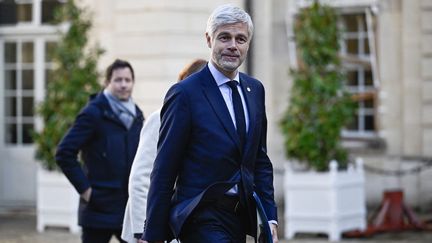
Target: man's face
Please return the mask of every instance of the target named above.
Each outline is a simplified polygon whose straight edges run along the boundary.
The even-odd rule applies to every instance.
[[[123,68],[118,68],[113,70],[112,76],[106,88],[111,92],[111,94],[120,100],[126,101],[130,98],[134,84],[134,81],[132,77],[132,73],[130,69],[127,67]]]
[[[211,37],[207,32],[206,37],[208,46],[211,50],[211,59],[218,69],[220,71],[229,77],[236,74],[237,69],[243,62],[246,57],[250,42],[248,31],[247,23],[236,23],[234,24],[228,24],[220,26]]]

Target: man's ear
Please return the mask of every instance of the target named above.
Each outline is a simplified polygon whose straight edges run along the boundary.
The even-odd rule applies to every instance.
[[[211,37],[208,33],[207,31],[205,34],[206,35],[206,39],[208,47],[211,48]]]

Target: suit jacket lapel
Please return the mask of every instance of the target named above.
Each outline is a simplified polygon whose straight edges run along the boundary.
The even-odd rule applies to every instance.
[[[235,143],[238,149],[241,151],[240,146],[240,142],[230,115],[227,107],[221,93],[220,92],[219,88],[216,83],[207,66],[200,72],[205,76],[201,79],[202,81],[203,91],[208,100],[217,116],[222,124],[224,128],[231,138]]]
[[[243,95],[247,105],[249,120],[249,125],[244,147],[244,155],[246,155],[249,148],[251,144],[252,138],[254,134],[256,122],[256,118],[255,117],[257,113],[257,108],[255,102],[255,92],[248,83],[247,78],[245,78],[243,74],[240,74],[240,79],[242,90]]]

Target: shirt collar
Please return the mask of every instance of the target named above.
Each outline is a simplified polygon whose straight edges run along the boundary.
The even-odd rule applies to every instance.
[[[217,69],[211,61],[209,61],[208,64],[209,69],[216,82],[218,86],[220,86],[224,84],[229,81],[233,81],[227,77]],[[238,71],[234,79],[232,80],[239,82],[239,73]]]

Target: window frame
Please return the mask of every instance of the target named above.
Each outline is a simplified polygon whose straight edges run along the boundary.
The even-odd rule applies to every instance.
[[[33,124],[35,130],[40,130],[42,127],[42,120],[34,111],[32,117],[23,116],[22,108],[22,98],[29,97],[33,97],[33,105],[35,106],[43,100],[45,96],[46,79],[47,79],[45,70],[54,68],[54,63],[46,60],[46,53],[45,48],[47,43],[52,42],[57,42],[60,37],[56,34],[49,35],[41,35],[37,36],[32,39],[31,37],[9,36],[5,39],[0,39],[0,85],[2,88],[3,92],[0,92],[0,99],[2,100],[2,104],[0,108],[0,113],[3,114],[0,119],[0,124],[2,124],[0,135],[3,139],[0,142],[5,146],[26,146],[33,145],[33,143],[22,143],[23,133],[18,131],[18,139],[17,143],[6,143],[6,125],[13,123],[21,126],[28,123]],[[4,47],[6,42],[11,43],[33,42],[34,46],[33,52],[34,60],[32,67],[33,73],[33,89],[29,90],[23,90],[18,84],[15,90],[8,90],[4,89],[5,85],[5,71],[11,68],[16,71],[21,72],[22,63],[20,63],[19,58],[15,64],[5,64],[4,55]],[[9,97],[14,97],[18,100],[16,106],[17,113],[15,117],[6,117],[5,100]],[[18,80],[17,83],[21,83]]]
[[[45,25],[52,25],[47,23],[43,23],[42,18],[43,20],[43,4],[44,0],[13,0],[19,4],[30,4],[32,9],[31,10],[31,21],[18,21],[14,24],[5,24],[1,25],[0,23],[0,28],[12,28],[20,26],[23,27],[31,27]],[[65,0],[53,0],[60,3],[64,3],[67,1]]]
[[[16,48],[15,52],[16,54],[16,58],[15,63],[7,63],[3,59],[4,69],[3,74],[10,70],[16,72],[16,85],[15,89],[4,89],[3,98],[4,101],[9,98],[15,99],[15,116],[6,116],[6,112],[4,112],[4,126],[15,124],[17,128],[17,133],[16,135],[17,139],[16,143],[7,143],[5,137],[5,144],[28,144],[24,142],[24,132],[22,127],[26,124],[34,124],[34,113],[31,117],[24,115],[24,98],[32,98],[34,104],[35,80],[34,75],[35,71],[34,66],[34,56],[35,52],[34,45],[34,41],[26,38],[22,38],[15,41],[7,41],[3,42],[3,47],[8,43],[15,43]],[[29,90],[23,90],[23,70],[33,70],[33,89]],[[28,62],[24,63],[22,59],[23,59],[23,43],[32,43],[33,47],[33,62],[29,63]],[[3,82],[3,87],[5,87],[5,82]],[[4,103],[6,107],[6,102],[4,102]]]
[[[24,23],[18,23],[14,25],[0,25],[0,85],[1,89],[0,96],[1,101],[0,110],[0,126],[0,137],[1,138],[0,144],[5,148],[14,147],[26,147],[33,146],[35,142],[27,143],[23,143],[23,133],[18,133],[17,143],[6,143],[6,136],[7,129],[6,125],[13,122],[19,126],[21,126],[27,122],[31,122],[35,130],[40,130],[43,126],[42,119],[38,116],[34,110],[32,117],[23,117],[22,110],[14,119],[6,118],[6,98],[12,96],[22,98],[22,94],[27,94],[32,93],[33,103],[35,106],[43,100],[45,96],[46,78],[45,70],[53,68],[53,63],[46,60],[45,55],[46,55],[45,48],[47,42],[58,42],[60,37],[59,30],[63,32],[67,29],[67,24],[55,25],[41,24],[42,6],[42,0],[32,0],[33,8],[33,18],[32,22]],[[17,43],[28,42],[33,42],[33,61],[32,65],[33,75],[33,90],[23,90],[16,86],[16,91],[5,90],[5,71],[15,66],[21,68],[22,63],[17,60],[15,64],[6,64],[4,59],[5,45],[8,41]],[[20,106],[21,99],[17,105]],[[39,10],[39,14],[34,12]],[[17,110],[21,109],[19,106]]]
[[[362,90],[365,95],[353,94],[353,99],[356,100],[373,97],[375,106],[373,111],[375,127],[374,131],[356,131],[344,129],[341,134],[344,140],[348,139],[371,140],[379,139],[379,120],[378,107],[379,77],[377,67],[377,53],[375,49],[375,34],[376,28],[372,31],[368,31],[371,25],[372,13],[379,8],[379,0],[320,0],[321,3],[325,3],[336,8],[339,14],[346,14],[365,13],[366,31],[361,34],[363,38],[367,38],[369,49],[369,55],[360,56],[355,56],[355,59],[360,61],[363,64],[369,62],[374,86],[375,87]],[[313,2],[313,0],[290,0],[287,5],[288,9],[285,21],[286,23],[289,54],[289,59],[290,67],[294,69],[298,67],[297,60],[296,47],[293,28],[296,16],[300,9],[310,6]],[[348,66],[349,68],[358,67],[361,65],[347,64],[344,62],[347,60],[341,60],[344,67]],[[363,110],[360,111],[361,114],[366,114],[370,113],[370,110]],[[343,33],[341,35],[350,36]]]
[[[376,64],[377,54],[375,50],[375,41],[374,34],[376,30],[372,28],[370,12],[370,8],[364,7],[355,8],[351,7],[339,9],[339,15],[358,14],[364,14],[364,20],[365,26],[360,26],[364,31],[359,30],[358,28],[356,32],[347,33],[343,33],[340,40],[341,44],[341,50],[342,64],[345,71],[357,70],[358,74],[357,81],[358,79],[357,89],[354,90],[347,86],[347,90],[351,93],[354,101],[358,102],[359,106],[356,112],[356,119],[358,119],[358,126],[356,130],[351,130],[345,129],[341,132],[343,137],[349,139],[357,138],[366,139],[373,139],[378,138],[379,128],[378,100],[379,84],[378,74]],[[365,49],[358,45],[359,51],[357,54],[351,54],[347,52],[344,42],[348,38],[357,38],[358,42],[362,41],[365,48],[366,42],[369,46],[369,53],[365,54]],[[374,130],[366,130],[365,121],[367,115],[372,115],[374,119]],[[370,70],[372,79],[372,86],[365,85],[365,75],[368,69]],[[373,100],[374,108],[367,108],[363,106],[363,102]]]

